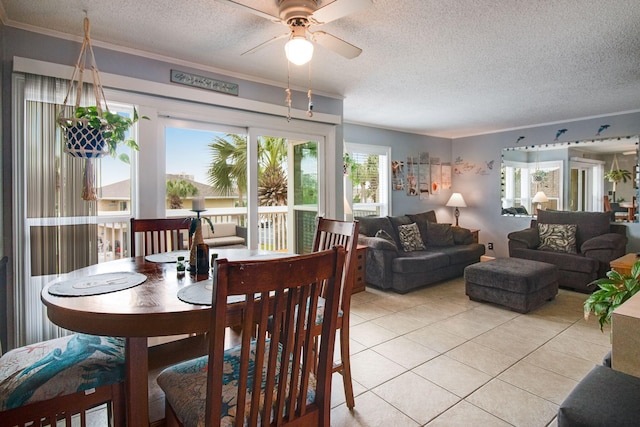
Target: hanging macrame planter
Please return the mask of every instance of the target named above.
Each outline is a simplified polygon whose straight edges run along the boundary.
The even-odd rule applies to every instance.
[[[63,106],[60,110],[57,121],[59,125],[63,130],[65,135],[64,151],[73,157],[85,158],[85,165],[83,176],[82,200],[97,200],[97,195],[95,187],[95,171],[91,159],[100,158],[111,151],[104,135],[110,135],[112,128],[103,118],[103,103],[106,112],[109,112],[91,44],[89,19],[84,17],[84,37],[79,57],[74,69],[64,101]],[[80,107],[84,76],[84,72],[87,61],[91,70],[95,100],[95,106],[89,107]],[[76,92],[76,98],[73,117],[63,117],[69,97],[75,86]]]

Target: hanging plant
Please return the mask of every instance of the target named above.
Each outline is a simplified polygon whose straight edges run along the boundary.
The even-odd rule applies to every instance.
[[[531,175],[532,183],[538,184],[541,183],[547,178],[548,174],[548,172],[541,170],[537,170]]]
[[[78,60],[75,66],[63,104],[58,115],[57,123],[63,129],[65,137],[64,151],[73,157],[85,158],[82,196],[82,200],[97,200],[97,195],[95,187],[95,173],[91,159],[103,157],[106,153],[116,157],[117,146],[122,143],[134,150],[140,149],[133,138],[126,138],[126,132],[141,118],[149,119],[145,116],[140,117],[134,107],[133,117],[129,118],[110,112],[104,94],[90,39],[90,26],[89,19],[84,17],[84,37]],[[80,107],[83,84],[83,72],[87,66],[91,69],[95,99],[95,106]],[[68,99],[74,87],[76,91],[76,100],[72,116],[64,118]],[[121,154],[119,158],[129,164],[129,157],[125,154]]]
[[[605,173],[603,177],[609,181],[609,182],[617,184],[617,183],[621,182],[625,183],[629,180],[631,180],[631,172],[625,169],[615,169]]]
[[[139,146],[133,138],[126,138],[126,133],[140,118],[149,119],[145,116],[139,117],[136,109],[133,110],[133,118],[128,118],[108,110],[102,111],[97,106],[75,107],[74,118],[60,118],[59,123],[65,132],[67,139],[65,149],[67,153],[74,157],[95,158],[101,157],[106,154],[116,157],[118,144],[123,144],[134,150],[139,151]],[[119,158],[128,164],[130,158],[122,153]],[[87,144],[91,145],[92,149],[87,150]],[[81,140],[85,136],[86,142]]]

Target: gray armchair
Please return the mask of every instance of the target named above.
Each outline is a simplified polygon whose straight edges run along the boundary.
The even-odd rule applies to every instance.
[[[626,226],[621,224],[611,224],[610,213],[588,212],[540,211],[537,220],[531,221],[531,228],[510,233],[508,237],[509,243],[509,255],[513,257],[545,262],[559,266],[559,285],[586,293],[592,293],[596,288],[591,282],[606,275],[610,268],[610,261],[622,256],[626,253],[627,233]],[[540,243],[537,223],[544,224],[576,224],[576,245],[577,253],[569,253],[539,249]]]

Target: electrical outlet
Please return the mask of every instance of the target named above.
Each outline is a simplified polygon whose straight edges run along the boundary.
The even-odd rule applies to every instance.
[[[489,250],[493,250],[494,249],[493,246],[493,242],[488,242],[488,248]]]

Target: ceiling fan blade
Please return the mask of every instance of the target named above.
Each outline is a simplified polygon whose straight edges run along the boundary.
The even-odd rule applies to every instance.
[[[272,43],[281,39],[290,37],[290,32],[275,36],[272,38],[260,44],[249,50],[242,53],[241,56],[254,53],[255,52],[271,44]]]
[[[348,59],[354,59],[362,53],[362,49],[359,48],[341,39],[323,31],[317,31],[312,33],[311,33],[315,42],[320,45],[333,51]]]
[[[273,15],[269,12],[251,7],[241,3],[231,0],[217,0],[218,2],[223,3],[243,10],[254,14],[263,18],[271,21],[275,23],[282,23],[281,19],[277,16]]]
[[[333,21],[358,11],[371,6],[372,4],[371,0],[336,0],[322,7],[317,10],[310,16],[310,20],[315,24],[319,25]]]

